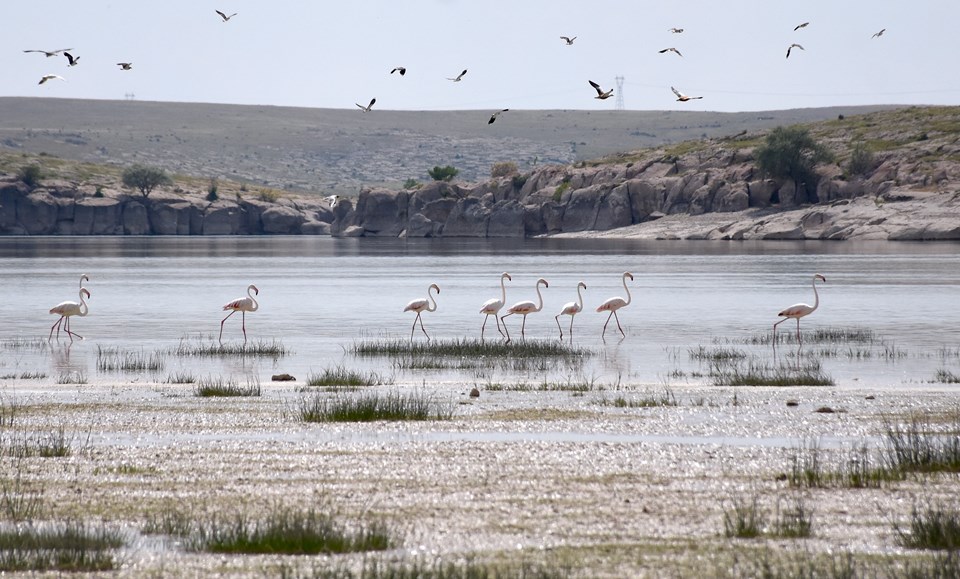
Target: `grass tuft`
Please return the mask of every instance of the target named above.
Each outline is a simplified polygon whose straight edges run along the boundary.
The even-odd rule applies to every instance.
[[[87,378],[85,374],[80,371],[73,372],[61,373],[57,378],[57,384],[64,385],[78,385],[87,384]]]
[[[88,572],[107,571],[115,569],[115,562],[111,551],[125,546],[121,533],[104,528],[92,529],[82,523],[75,522],[40,528],[30,525],[0,529],[0,571],[9,572],[33,571],[38,572]]]
[[[941,368],[937,370],[934,381],[939,383],[950,384],[960,384],[960,375],[954,373],[944,368]]]
[[[202,378],[196,382],[195,391],[195,396],[202,397],[252,397],[261,396],[261,387],[258,377],[248,381],[246,386],[241,386],[233,380],[225,380],[221,377],[208,377]]]
[[[184,357],[267,357],[276,359],[290,354],[289,350],[278,340],[266,341],[260,340],[247,343],[233,344],[225,344],[213,341],[192,342],[182,338],[177,347],[172,350],[173,355]]]
[[[406,394],[399,392],[385,393],[365,393],[359,396],[338,395],[332,398],[318,394],[308,398],[302,398],[299,405],[298,414],[302,422],[367,422],[383,420],[394,421],[411,421],[446,420],[452,417],[453,412],[451,404],[440,404],[430,395],[418,391]]]
[[[900,544],[906,547],[916,549],[942,550],[957,551],[960,547],[960,513],[955,506],[929,505],[924,509],[920,509],[915,505],[912,510],[909,529],[904,529],[895,523],[894,529],[898,536]]]
[[[889,424],[886,429],[885,438],[890,463],[900,471],[928,473],[939,472],[960,473],[960,413],[955,413],[949,426],[949,433],[934,431],[928,419],[915,414],[907,424]]]
[[[741,364],[734,364],[722,367],[717,366],[712,369],[711,375],[716,385],[743,386],[832,386],[836,384],[829,375],[824,372],[819,361],[809,361],[802,364],[798,362],[797,366],[784,364],[774,365],[752,362],[745,367]]]
[[[162,370],[165,364],[165,359],[163,355],[156,352],[147,354],[142,351],[128,351],[115,348],[105,348],[98,345],[97,362],[97,369],[102,372],[109,371],[157,371]]]
[[[757,496],[748,499],[741,497],[733,498],[730,508],[725,508],[723,514],[724,530],[725,536],[736,538],[757,538],[762,534],[766,525],[766,514],[759,506]]]
[[[178,371],[171,374],[168,374],[165,382],[171,384],[192,384],[197,381],[196,377],[193,373],[186,371]]]
[[[375,373],[363,374],[347,369],[341,365],[334,368],[327,368],[321,373],[312,373],[307,377],[306,386],[346,386],[350,387],[371,386],[383,384],[383,380],[381,376]]]
[[[585,357],[592,354],[591,350],[550,340],[533,340],[507,343],[501,340],[482,341],[475,339],[458,339],[451,340],[434,340],[430,342],[411,342],[403,339],[366,341],[355,343],[352,350],[355,355],[365,357],[380,356],[399,357],[403,356],[432,357],[440,356],[462,358],[536,358]]]

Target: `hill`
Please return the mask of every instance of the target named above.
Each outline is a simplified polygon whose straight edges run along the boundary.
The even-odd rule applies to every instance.
[[[437,165],[455,165],[466,182],[486,179],[494,162],[513,161],[528,171],[545,164],[568,164],[618,152],[660,146],[694,139],[715,138],[777,126],[818,121],[891,108],[879,106],[826,108],[740,113],[669,111],[508,111],[493,124],[487,124],[490,111],[452,111],[422,112],[375,110],[365,114],[357,110],[151,102],[21,98],[0,98],[0,152],[42,153],[63,159],[121,167],[136,163],[158,166],[172,173],[208,179],[213,177],[286,191],[352,194],[365,185],[395,187],[408,179],[428,181],[426,171]]]

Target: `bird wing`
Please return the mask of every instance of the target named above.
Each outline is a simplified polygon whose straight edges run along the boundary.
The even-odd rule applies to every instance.
[[[561,39],[568,43],[572,40],[569,37],[565,36],[560,36]]]
[[[684,96],[682,93],[675,88],[671,86],[671,89],[674,94],[679,98],[683,98]]]
[[[463,76],[467,73],[467,69],[464,69],[457,77],[458,80],[462,79]]]
[[[227,19],[227,18],[226,14],[218,10],[215,10],[215,12],[219,15],[225,20]]]
[[[490,124],[494,123],[497,117],[497,113],[493,113],[488,121],[488,124]]]
[[[68,60],[71,65],[75,63],[76,59],[68,52],[64,52],[64,55]]]
[[[657,51],[662,54],[665,53],[671,49],[668,48],[667,48]]]
[[[367,108],[372,108],[372,107],[376,102],[376,98],[372,98]]]

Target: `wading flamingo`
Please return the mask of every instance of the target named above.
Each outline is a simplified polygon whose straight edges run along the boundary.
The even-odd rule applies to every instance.
[[[85,317],[88,313],[88,307],[84,299],[85,297],[89,299],[91,295],[87,289],[82,287],[83,280],[88,279],[85,274],[81,278],[81,286],[79,291],[80,303],[69,301],[65,301],[55,306],[49,310],[49,314],[58,314],[60,317],[51,328],[50,335],[48,341],[52,339],[54,329],[56,328],[58,340],[61,325],[72,341],[74,336],[83,339],[83,337],[70,331],[70,317],[74,316]]]
[[[631,303],[631,295],[625,281],[629,277],[632,282],[634,278],[630,272],[624,272],[622,276],[623,283],[627,296],[626,300],[619,296],[610,298],[603,302],[596,310],[598,312],[610,312],[603,328],[602,337],[604,337],[606,329],[611,317],[616,319],[618,328],[624,338],[625,334],[620,325],[619,319],[617,315],[617,310],[627,306]]]
[[[421,313],[425,311],[430,312],[436,311],[437,305],[430,290],[436,290],[437,295],[441,292],[438,284],[431,284],[428,289],[428,298],[421,298],[410,301],[405,307],[403,311],[413,311],[417,314],[414,320],[411,332],[411,341],[413,338],[414,332],[419,319],[421,328],[428,341],[431,339],[425,330],[422,322]]]
[[[800,327],[800,318],[804,317],[814,312],[818,307],[819,303],[819,299],[816,287],[816,280],[826,281],[825,277],[818,273],[813,276],[812,284],[815,297],[815,302],[813,306],[803,303],[795,304],[778,313],[778,315],[784,318],[777,322],[773,326],[773,343],[776,344],[776,329],[779,324],[787,320],[792,318],[797,320],[797,334],[798,344],[801,340]]]
[[[242,328],[245,342],[247,341],[247,337],[245,329],[245,312],[253,312],[258,310],[258,303],[251,294],[251,290],[257,296],[260,290],[252,284],[247,287],[247,297],[236,299],[224,305],[222,309],[225,311],[232,310],[221,322],[220,336],[218,340],[222,341],[222,335],[224,323],[228,318],[238,311],[242,313]]]
[[[504,335],[500,327],[500,322],[498,316],[499,311],[501,310],[505,302],[505,289],[504,280],[512,280],[511,274],[503,272],[500,280],[501,284],[502,294],[500,299],[492,298],[483,303],[479,313],[484,314],[485,316],[481,331],[481,340],[483,338],[486,322],[491,315],[496,319],[497,328],[501,335]]]
[[[540,292],[541,283],[546,288],[550,287],[548,283],[544,278],[539,278],[536,284],[536,290],[538,298],[538,303],[536,304],[532,301],[522,301],[515,304],[508,309],[508,313],[500,318],[503,323],[503,328],[506,333],[507,342],[511,341],[508,330],[505,324],[505,318],[514,314],[519,314],[523,316],[523,321],[521,329],[521,336],[525,339],[525,321],[528,314],[541,311],[543,306],[542,296]]]
[[[580,281],[577,286],[578,302],[570,302],[564,305],[560,313],[555,316],[560,332],[560,341],[563,337],[562,328],[559,322],[559,317],[562,315],[570,315],[570,325],[569,332],[572,342],[572,329],[575,315],[583,310],[583,302],[581,292],[581,288],[586,290],[587,286],[583,281]]]

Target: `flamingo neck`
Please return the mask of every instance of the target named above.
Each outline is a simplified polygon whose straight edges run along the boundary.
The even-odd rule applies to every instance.
[[[86,316],[88,313],[88,306],[85,300],[85,293],[82,289],[79,293],[80,301],[80,311],[79,316],[82,317]]]
[[[505,277],[501,276],[501,287],[502,291],[501,304],[505,303]]]
[[[578,285],[577,287],[578,297],[578,301],[579,309],[582,310],[583,308],[583,301],[581,291],[582,286]]]
[[[538,311],[538,312],[542,310],[543,304],[542,296],[540,290],[540,285],[539,282],[536,286],[536,290],[538,298],[538,307],[533,311]]]
[[[433,291],[432,285],[428,290],[428,297],[431,303],[431,306],[426,307],[426,311],[431,312],[436,311],[437,307],[432,291]]]
[[[252,302],[252,306],[250,310],[248,311],[254,312],[252,311],[257,311],[258,307],[258,303],[256,299],[251,292],[252,292],[252,288],[248,288],[247,292]]]
[[[812,285],[815,296],[815,301],[813,306],[812,307],[811,312],[817,309],[819,304],[819,298],[816,286],[816,279],[818,278],[813,278]]]
[[[624,275],[622,279],[625,290],[627,297],[625,305],[629,305],[631,303],[632,297],[626,282],[627,277],[625,276]]]

